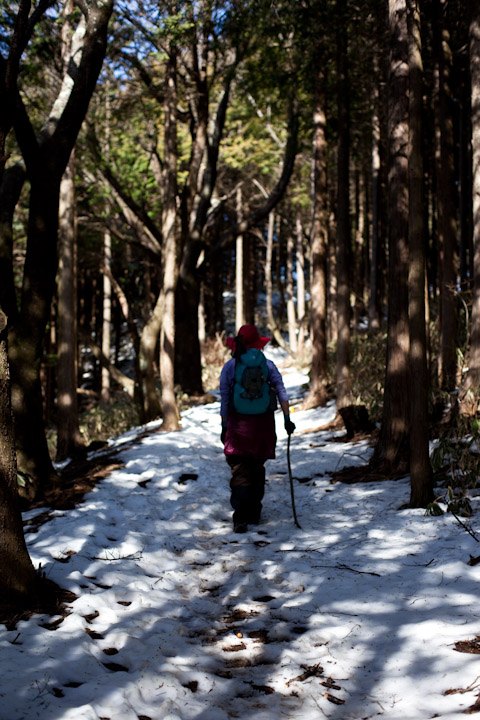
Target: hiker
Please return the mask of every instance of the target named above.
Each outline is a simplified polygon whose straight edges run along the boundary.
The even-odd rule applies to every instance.
[[[290,420],[288,396],[280,372],[272,361],[265,358],[262,350],[271,338],[261,336],[253,324],[241,326],[236,337],[227,338],[227,346],[232,350],[232,359],[226,362],[221,372],[220,381],[222,430],[221,437],[226,458],[232,473],[230,482],[231,494],[230,502],[233,509],[233,528],[236,533],[246,532],[249,524],[258,524],[260,520],[265,481],[265,461],[275,457],[276,438],[274,412],[277,406],[277,397],[284,414],[284,425],[289,436],[295,429],[295,424]]]

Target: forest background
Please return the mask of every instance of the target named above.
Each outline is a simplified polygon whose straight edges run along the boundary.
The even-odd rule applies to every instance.
[[[191,402],[206,402],[225,358],[224,337],[246,322],[256,322],[299,363],[311,369],[305,408],[324,404],[334,394],[340,412],[363,405],[379,427],[372,461],[361,471],[363,479],[411,475],[411,507],[433,507],[433,470],[441,470],[455,489],[476,480],[477,403],[480,372],[480,3],[454,0],[368,0],[358,5],[347,0],[157,2],[112,0],[0,1],[0,541],[0,585],[5,599],[29,597],[37,581],[23,541],[17,490],[26,504],[43,499],[50,488],[62,486],[58,463],[85,453],[92,442],[161,416],[163,430],[178,430],[180,409]],[[442,419],[443,441],[431,459],[428,443]],[[234,297],[235,323],[225,304]]]

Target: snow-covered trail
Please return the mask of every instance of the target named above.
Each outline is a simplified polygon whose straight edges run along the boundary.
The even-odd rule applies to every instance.
[[[287,437],[279,424],[278,458],[267,464],[268,478],[262,524],[242,536],[231,532],[228,482],[229,472],[219,440],[218,402],[185,412],[180,433],[158,433],[153,424],[140,441],[132,431],[116,441],[124,466],[112,472],[74,510],[53,512],[51,520],[26,536],[32,558],[54,581],[77,594],[69,616],[56,626],[54,617],[36,616],[10,631],[0,628],[1,689],[0,716],[3,720],[148,720],[207,720],[292,718],[346,720],[381,717],[397,720],[423,720],[434,716],[454,719],[475,700],[477,692],[444,694],[447,690],[465,688],[480,678],[480,656],[454,651],[455,642],[480,636],[478,596],[479,567],[466,565],[469,555],[480,554],[473,539],[449,516],[426,518],[422,510],[397,510],[408,498],[408,481],[348,485],[330,483],[329,472],[343,465],[362,464],[371,452],[366,444],[347,444],[325,432],[292,436],[292,464],[297,511],[302,530],[294,527],[285,454]],[[298,428],[316,427],[334,417],[334,406],[293,415]],[[301,382],[293,373],[285,378],[292,388]]]

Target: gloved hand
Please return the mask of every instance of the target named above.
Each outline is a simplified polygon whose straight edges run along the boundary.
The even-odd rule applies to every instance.
[[[295,431],[296,427],[294,423],[290,420],[289,416],[284,416],[284,423],[285,429],[288,435],[290,435]]]
[[[225,440],[227,427],[227,423],[226,422],[222,422],[221,440],[222,444],[225,444]]]

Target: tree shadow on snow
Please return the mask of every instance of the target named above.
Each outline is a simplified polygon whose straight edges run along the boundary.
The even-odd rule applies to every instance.
[[[438,577],[441,549],[436,538],[420,543],[413,535],[411,557],[397,552],[387,541],[396,531],[409,532],[407,513],[378,512],[375,504],[390,493],[391,482],[370,486],[367,494],[359,487],[309,483],[296,484],[297,503],[304,532],[295,530],[288,502],[274,502],[288,495],[288,477],[278,472],[266,489],[264,524],[241,537],[231,533],[227,466],[219,449],[212,469],[219,492],[214,496],[204,469],[181,473],[174,462],[179,443],[163,436],[159,445],[153,436],[145,441],[142,464],[124,453],[124,467],[114,471],[132,477],[124,507],[120,502],[112,519],[107,496],[92,498],[88,511],[74,519],[76,535],[84,538],[80,548],[69,556],[67,547],[59,575],[80,577],[82,594],[74,611],[84,619],[69,632],[62,632],[62,623],[51,629],[47,666],[40,663],[25,667],[25,687],[43,687],[37,698],[25,698],[48,718],[61,718],[66,710],[87,705],[107,711],[110,695],[121,687],[128,707],[140,718],[155,720],[168,714],[186,720],[223,720],[234,717],[262,720],[280,715],[298,717],[316,712],[333,720],[387,714],[394,699],[378,696],[378,681],[386,672],[418,678],[431,673],[431,648],[422,648],[405,664],[403,649],[414,625],[441,620],[449,624],[459,611],[454,596],[470,593],[465,577],[444,579],[444,596],[433,604],[425,601]],[[144,549],[125,558],[112,552],[129,537],[133,513],[146,519],[144,533],[137,541]],[[145,477],[140,468],[151,463],[158,474]],[[110,554],[96,555],[102,541]],[[171,468],[162,466],[164,455],[171,457]],[[402,594],[393,594],[401,577]],[[39,628],[39,642],[47,624]]]

